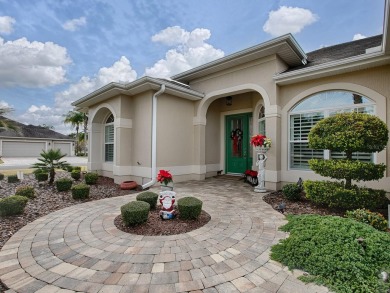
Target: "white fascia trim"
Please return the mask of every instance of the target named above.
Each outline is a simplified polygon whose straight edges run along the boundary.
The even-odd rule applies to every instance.
[[[309,67],[294,71],[285,73],[281,73],[274,75],[273,79],[275,80],[276,84],[281,84],[295,81],[299,79],[310,77],[314,78],[318,75],[325,74],[334,74],[341,70],[358,68],[359,67],[371,63],[384,62],[390,62],[390,56],[385,56],[382,52],[372,53],[373,54],[355,56],[355,57],[348,58],[315,66]]]

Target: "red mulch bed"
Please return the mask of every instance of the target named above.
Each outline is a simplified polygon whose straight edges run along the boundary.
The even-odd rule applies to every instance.
[[[116,227],[123,232],[141,235],[153,236],[170,235],[180,234],[192,231],[199,228],[203,226],[210,221],[211,218],[209,214],[202,210],[200,215],[197,220],[186,220],[180,219],[180,216],[178,214],[174,219],[166,220],[162,220],[159,215],[160,209],[158,205],[156,209],[149,212],[149,216],[147,222],[143,223],[139,225],[129,227],[123,224],[121,215],[117,216],[114,221]]]
[[[268,194],[263,197],[263,200],[272,206],[276,210],[278,210],[278,206],[283,203],[285,203],[286,207],[283,214],[291,214],[295,215],[306,214],[331,215],[338,216],[344,216],[346,211],[343,209],[328,208],[323,206],[316,205],[306,198],[302,192],[300,201],[291,201],[282,195],[282,191],[275,191]],[[373,210],[371,211],[380,213],[387,219],[388,212],[386,207],[386,209],[381,209]]]

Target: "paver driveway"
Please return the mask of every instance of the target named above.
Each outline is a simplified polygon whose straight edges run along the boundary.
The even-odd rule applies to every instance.
[[[136,198],[132,195],[79,204],[50,214],[41,218],[19,230],[5,245],[0,254],[0,279],[11,289],[6,292],[156,292],[163,293],[196,291],[211,292],[328,292],[326,288],[313,285],[305,285],[283,266],[269,259],[269,247],[280,239],[286,237],[285,233],[278,231],[278,227],[285,222],[284,216],[274,210],[262,200],[262,195],[253,192],[251,187],[241,181],[212,178],[204,181],[193,181],[176,184],[177,198],[187,195],[194,195],[203,201],[203,209],[211,215],[211,221],[203,227],[185,234],[168,236],[143,236],[125,233],[115,227],[113,220],[120,212],[120,206]]]

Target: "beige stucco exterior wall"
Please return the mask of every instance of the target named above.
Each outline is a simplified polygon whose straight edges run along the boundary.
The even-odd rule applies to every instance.
[[[373,100],[376,104],[376,115],[386,122],[390,130],[390,89],[389,85],[390,75],[390,65],[380,67],[324,78],[279,87],[279,94],[282,117],[281,132],[282,130],[281,141],[281,182],[296,182],[300,176],[303,179],[330,179],[328,178],[323,178],[311,171],[301,171],[295,170],[291,172],[288,168],[288,162],[289,158],[288,153],[288,128],[289,118],[288,114],[289,110],[306,97],[320,91],[336,89],[353,91],[361,94]],[[388,167],[386,174],[387,177],[379,181],[365,182],[365,185],[375,188],[381,188],[390,192],[390,168]],[[377,154],[375,159],[377,163],[384,163],[390,166],[390,142],[387,149]]]

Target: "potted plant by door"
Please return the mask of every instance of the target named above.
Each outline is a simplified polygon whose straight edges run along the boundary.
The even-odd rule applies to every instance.
[[[260,134],[256,135],[251,138],[251,143],[255,148],[255,149],[257,153],[256,159],[257,158],[256,166],[258,166],[258,171],[257,178],[258,183],[254,190],[256,192],[262,192],[260,193],[266,192],[265,185],[265,167],[267,159],[267,158],[266,154],[269,149],[271,146],[271,140],[264,135]]]

